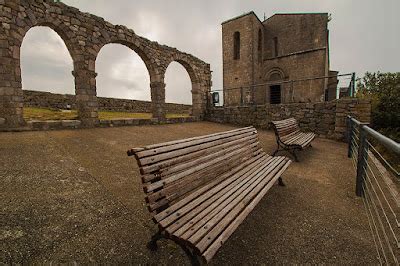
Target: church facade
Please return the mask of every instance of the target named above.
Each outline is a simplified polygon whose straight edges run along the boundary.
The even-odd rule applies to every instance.
[[[329,36],[328,23],[330,19],[328,13],[276,14],[261,22],[253,11],[222,23],[223,63],[223,74],[224,106],[235,106],[243,104],[271,104],[309,102],[320,102],[336,98],[336,78],[320,78],[338,73],[329,69]]]

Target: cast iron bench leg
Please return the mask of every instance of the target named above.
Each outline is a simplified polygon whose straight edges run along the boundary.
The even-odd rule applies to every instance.
[[[159,240],[162,238],[164,238],[164,236],[163,236],[161,231],[158,231],[157,233],[152,236],[150,241],[148,242],[147,247],[149,249],[152,251],[156,251],[158,249],[157,242]]]
[[[285,186],[284,182],[283,181],[282,177],[280,177],[279,176],[278,181],[279,186]]]
[[[157,251],[158,248],[157,241],[163,238],[174,241],[177,245],[181,247],[185,253],[189,258],[191,265],[195,266],[199,266],[203,264],[201,259],[194,251],[192,252],[188,247],[181,243],[165,236],[162,232],[163,231],[158,231],[157,233],[153,235],[147,245],[147,248],[152,251]]]

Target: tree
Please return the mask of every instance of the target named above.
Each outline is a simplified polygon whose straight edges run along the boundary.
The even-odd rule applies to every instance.
[[[371,119],[371,125],[372,127],[400,143],[400,72],[390,73],[379,73],[381,72],[373,73],[367,72],[364,77],[357,80],[357,97],[370,99],[372,108]]]

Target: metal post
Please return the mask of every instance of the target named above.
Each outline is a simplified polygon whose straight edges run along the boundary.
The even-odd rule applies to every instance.
[[[353,72],[351,78],[351,86],[350,93],[350,97],[354,97],[355,89],[355,72]]]
[[[346,129],[347,133],[346,133],[348,144],[348,158],[352,158],[352,141],[354,132],[353,131],[353,124],[351,118],[351,116],[347,116],[346,121],[347,126]]]
[[[243,99],[244,101],[243,96],[243,87],[240,87],[240,104],[242,107],[243,103]]]
[[[255,88],[254,86],[250,86],[250,105],[254,105],[255,104],[254,100]]]
[[[364,130],[365,125],[361,124],[359,126],[359,145],[357,163],[357,167],[356,188],[356,195],[360,197],[363,196],[363,184],[364,180],[366,177],[366,173],[368,150],[368,146],[365,128]]]

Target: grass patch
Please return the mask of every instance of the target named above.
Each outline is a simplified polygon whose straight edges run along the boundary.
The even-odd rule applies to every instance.
[[[152,118],[152,114],[150,113],[133,113],[121,112],[103,111],[99,111],[98,113],[100,121],[101,120],[121,119],[127,118],[140,119],[150,119]]]
[[[26,121],[33,120],[38,120],[42,121],[51,120],[74,120],[78,119],[78,115],[77,110],[58,110],[42,108],[37,108],[27,107],[23,109],[23,116]],[[100,120],[123,119],[127,118],[138,119],[151,119],[153,114],[149,113],[135,113],[123,112],[103,111],[99,111],[98,114]],[[189,114],[166,114],[166,118],[176,118],[189,117]]]
[[[23,116],[26,121],[33,120],[38,120],[42,121],[49,120],[74,120],[78,118],[78,115],[76,110],[65,110],[65,111],[49,109],[41,108],[37,108],[25,107],[27,108],[23,108]]]

